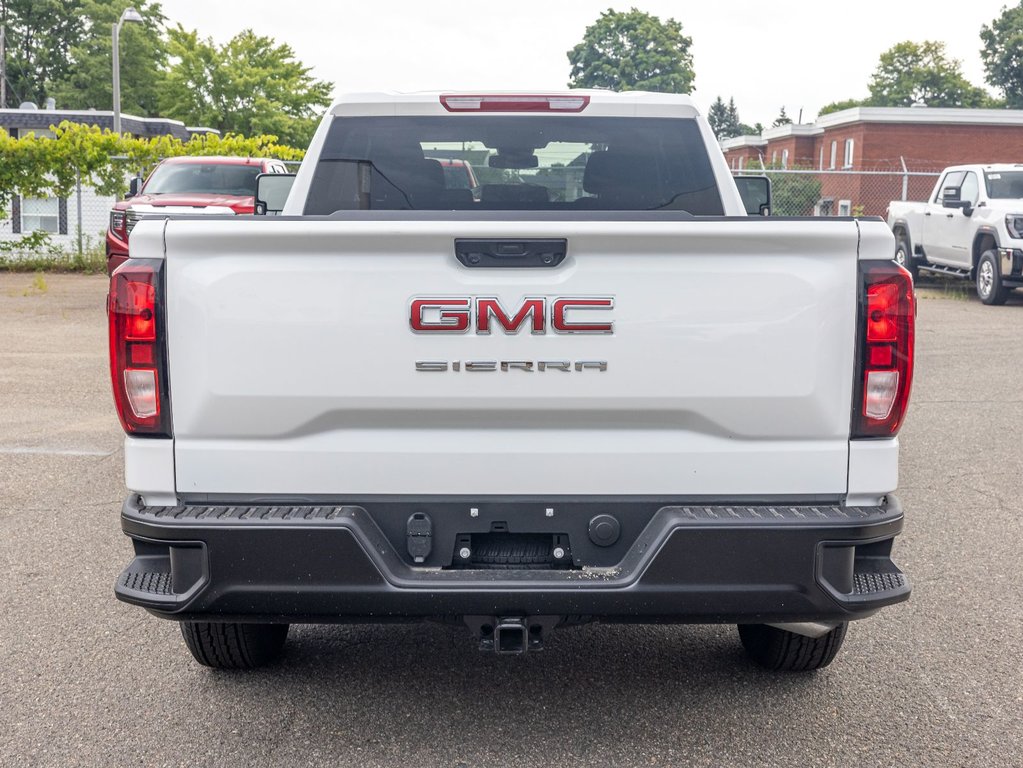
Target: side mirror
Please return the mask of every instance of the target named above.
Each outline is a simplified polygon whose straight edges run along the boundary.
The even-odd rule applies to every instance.
[[[137,196],[140,192],[142,184],[142,178],[135,176],[130,179],[129,188],[126,198],[131,198]]]
[[[967,217],[971,217],[974,211],[974,207],[970,201],[962,201],[961,206],[963,214]]]
[[[295,179],[295,174],[277,174],[263,173],[256,176],[256,186],[254,210],[255,215],[277,215],[281,213],[287,200]]]
[[[964,207],[964,201],[961,200],[961,188],[957,187],[947,187],[942,190],[942,207],[955,209]]]
[[[765,176],[736,176],[734,180],[748,215],[763,216],[769,216],[771,211],[771,180]]]

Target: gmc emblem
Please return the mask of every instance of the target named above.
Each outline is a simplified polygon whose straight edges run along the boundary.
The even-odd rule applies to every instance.
[[[550,327],[556,334],[613,334],[613,321],[599,322],[593,316],[594,312],[614,309],[614,296],[588,296],[583,297],[525,297],[518,307],[507,311],[497,297],[414,297],[410,303],[409,321],[411,330],[416,333],[440,333],[461,334],[468,333],[472,327],[477,335],[489,335],[495,327],[507,334],[516,334],[526,325],[534,335],[546,334],[550,316]]]

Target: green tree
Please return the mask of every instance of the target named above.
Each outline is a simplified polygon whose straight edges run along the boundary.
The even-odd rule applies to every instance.
[[[787,116],[786,110],[784,106],[782,106],[779,114],[772,124],[772,127],[779,127],[777,126],[792,124],[793,121]]]
[[[127,173],[137,171],[148,172],[162,158],[181,155],[219,155],[278,158],[284,160],[301,160],[305,150],[279,145],[273,136],[218,136],[214,134],[195,135],[187,143],[168,135],[147,138],[117,135],[106,129],[66,121],[52,128],[55,138],[37,137],[33,132],[15,139],[0,130],[0,218],[13,195],[68,197],[80,176],[82,184],[94,188],[104,195],[121,194],[125,191]]]
[[[741,122],[733,96],[726,105],[719,95],[708,111],[708,120],[715,135],[720,140],[745,135],[754,135],[762,132],[763,126],[757,123],[754,127]]]
[[[732,124],[730,118],[727,106],[719,95],[711,105],[708,111],[707,116],[710,126],[718,140],[730,138],[736,135],[735,131],[737,126]]]
[[[860,99],[845,99],[847,100],[838,101],[827,104],[820,108],[818,112],[818,117],[824,115],[840,111],[851,108],[863,106],[867,106],[867,101]]]
[[[899,107],[911,106],[918,102],[934,107],[979,107],[987,104],[988,96],[984,90],[969,83],[962,74],[960,61],[947,58],[944,42],[924,41],[920,43],[904,41],[883,52],[869,85],[870,94],[869,105]]]
[[[163,31],[165,20],[160,3],[144,0],[80,0],[85,26],[81,40],[71,47],[72,69],[54,84],[54,95],[59,105],[66,108],[107,110],[112,108],[112,28],[126,7],[135,7],[144,19],[144,23],[129,23],[122,26],[120,40],[121,109],[123,113],[145,116],[159,116],[159,97],[167,60],[167,51]]]
[[[1016,6],[1003,8],[1001,15],[992,21],[991,26],[983,25],[980,34],[983,46],[980,52],[986,75],[987,83],[1003,92],[1006,106],[1013,108],[1023,107],[1023,1]]]
[[[81,0],[0,0],[0,24],[5,25],[7,41],[6,63],[8,87],[7,106],[17,106],[22,101],[33,101],[41,106],[50,95],[52,84],[64,78],[72,68],[70,49],[81,37],[83,26],[81,15]]]
[[[692,38],[683,35],[681,23],[671,18],[663,22],[657,17],[634,8],[627,12],[605,11],[596,22],[586,28],[582,42],[566,53],[571,64],[570,87],[611,89],[616,91],[641,90],[687,94],[692,91],[695,76],[691,51]]]
[[[755,125],[751,126],[742,122],[739,117],[737,109],[735,104],[734,97],[731,97],[729,102],[728,109],[729,120],[734,124],[737,136],[752,135],[759,135],[764,129],[761,123],[757,122]]]
[[[821,183],[820,178],[812,174],[771,173],[771,169],[779,167],[771,164],[767,170],[766,175],[771,179],[772,193],[772,214],[780,216],[801,216],[812,215],[814,207],[821,197]]]
[[[173,60],[161,90],[160,103],[163,114],[184,120],[188,124],[215,128],[225,132],[276,135],[283,143],[305,147],[311,138],[320,112],[329,102],[333,88],[333,83],[316,80],[310,74],[310,68],[297,61],[290,46],[256,34],[250,30],[244,30],[223,46],[218,46],[209,38],[201,39],[196,31],[186,31],[179,25],[169,30],[169,52]]]

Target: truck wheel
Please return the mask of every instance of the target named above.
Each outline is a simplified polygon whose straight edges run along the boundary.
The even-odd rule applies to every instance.
[[[915,283],[918,277],[918,272],[916,262],[912,255],[909,244],[903,234],[897,235],[896,251],[894,257],[896,263],[905,268],[910,272]]]
[[[844,640],[849,625],[846,621],[824,635],[816,638],[808,637],[766,625],[738,625],[738,631],[742,644],[748,656],[758,664],[768,669],[778,671],[811,671],[826,667],[836,656]]]
[[[276,659],[283,650],[289,628],[288,624],[261,624],[194,622],[181,622],[181,631],[186,645],[193,656],[200,664],[217,669],[251,669],[266,665]]]
[[[1010,290],[1002,285],[997,255],[994,250],[987,250],[981,256],[976,269],[976,287],[978,296],[985,305],[1000,305],[1006,302]]]

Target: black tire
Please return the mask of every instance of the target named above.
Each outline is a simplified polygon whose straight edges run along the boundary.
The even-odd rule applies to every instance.
[[[1000,305],[1005,303],[1011,290],[1002,284],[998,256],[995,250],[987,250],[980,256],[975,272],[975,280],[978,297],[985,305]]]
[[[833,661],[842,645],[848,628],[848,622],[841,624],[823,636],[813,638],[765,625],[739,625],[738,630],[742,644],[749,657],[759,665],[771,670],[804,672],[824,668]]]
[[[900,265],[907,269],[913,277],[914,283],[917,281],[918,275],[917,263],[913,255],[908,241],[904,233],[899,233],[895,235],[897,240],[894,260]]]
[[[193,622],[181,622],[181,631],[186,645],[196,661],[211,668],[228,670],[253,669],[270,663],[279,657],[284,647],[289,628],[288,624],[260,624]]]

